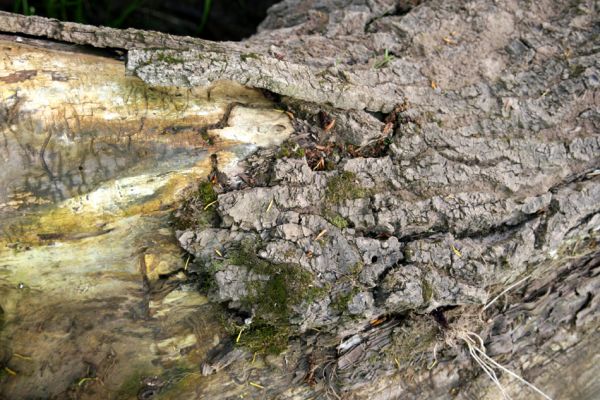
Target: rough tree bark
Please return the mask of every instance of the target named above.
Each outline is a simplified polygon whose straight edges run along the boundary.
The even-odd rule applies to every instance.
[[[0,13],[0,31],[126,51],[126,69],[151,86],[205,86],[224,79],[270,92],[293,117],[295,131],[282,148],[261,148],[245,162],[243,174],[218,183],[217,220],[177,231],[180,245],[194,256],[188,273],[212,284],[205,286],[214,302],[229,306],[240,347],[221,344],[202,364],[203,379],[183,392],[190,398],[323,398],[501,398],[500,392],[469,353],[467,343],[472,332],[482,337],[489,356],[557,399],[593,399],[599,397],[598,317],[600,202],[600,74],[598,4],[594,1],[503,1],[286,0],[271,8],[258,33],[242,43],[215,43],[148,32],[93,27]],[[530,399],[540,395],[499,369],[498,377],[512,398]],[[283,343],[283,355],[267,355],[262,334]],[[189,203],[178,211],[179,218],[189,220]],[[252,389],[238,383],[254,382]]]

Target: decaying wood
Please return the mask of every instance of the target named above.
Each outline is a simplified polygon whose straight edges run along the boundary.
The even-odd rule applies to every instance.
[[[181,199],[210,174],[232,175],[237,160],[255,146],[271,146],[281,142],[292,130],[290,119],[259,91],[230,82],[220,82],[205,88],[151,88],[138,78],[125,75],[125,64],[111,57],[66,44],[2,35],[0,41],[0,265],[0,398],[24,398],[32,396],[56,398],[122,398],[163,388],[164,380],[136,376],[138,367],[150,372],[152,360],[169,363],[212,341],[220,328],[214,314],[202,308],[207,299],[196,291],[182,290],[186,265],[169,223],[169,215]],[[121,388],[127,379],[134,379],[126,394]]]
[[[384,98],[397,95],[388,84],[377,85],[373,78],[358,74],[352,70],[318,69],[305,64],[286,61],[268,54],[250,52],[238,44],[220,44],[192,38],[179,38],[154,32],[146,32],[130,29],[123,31],[110,28],[100,28],[38,17],[26,17],[0,12],[0,19],[5,31],[46,37],[58,40],[104,48],[111,48],[128,50],[128,68],[147,82],[159,86],[206,86],[217,80],[232,80],[251,87],[266,89],[279,94],[316,103],[323,103],[344,109],[368,109],[372,111],[390,111]],[[142,51],[146,47],[148,52]]]
[[[262,277],[241,261],[228,258],[242,242],[261,243],[253,257],[275,265],[294,265],[309,273],[322,294],[291,307],[287,316],[293,332],[288,352],[278,357],[246,356],[222,369],[218,361],[230,359],[221,353],[204,365],[204,371],[219,371],[187,389],[190,397],[223,398],[240,395],[253,398],[499,398],[500,394],[455,338],[467,330],[483,337],[488,354],[554,398],[594,399],[598,392],[598,308],[600,209],[600,66],[596,2],[491,0],[403,2],[388,0],[286,0],[273,7],[256,35],[242,43],[215,43],[148,32],[110,30],[0,13],[0,30],[127,51],[126,69],[151,86],[202,86],[227,79],[281,95],[280,104],[294,119],[295,131],[286,147],[275,152],[263,148],[246,161],[241,181],[223,189],[214,206],[220,222],[181,230],[177,234],[180,245],[195,257],[189,273],[212,274],[211,299],[259,319],[244,297]],[[504,374],[499,378],[512,398],[533,399],[534,393]],[[31,70],[17,70],[0,78],[13,83],[33,77]],[[509,291],[484,310],[485,304],[513,285]]]

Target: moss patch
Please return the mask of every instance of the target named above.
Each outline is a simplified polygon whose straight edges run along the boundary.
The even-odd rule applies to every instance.
[[[184,397],[192,391],[194,387],[194,382],[196,382],[200,379],[200,375],[197,370],[197,367],[181,364],[169,369],[160,375],[161,381],[164,382],[164,386],[160,390],[160,399],[179,399]]]
[[[152,371],[146,370],[142,368],[126,377],[122,382],[121,385],[117,391],[116,396],[117,399],[123,399],[136,398],[139,390],[142,386],[142,382],[144,378],[153,375]]]
[[[223,261],[218,260],[214,260],[209,263],[204,265],[199,274],[200,290],[208,294],[214,291],[218,288],[217,282],[215,279],[215,274],[223,269]]]
[[[585,66],[578,64],[574,64],[570,66],[570,74],[573,78],[577,78],[583,74],[585,72],[586,68]]]
[[[340,229],[343,229],[348,227],[349,225],[348,221],[338,213],[330,212],[331,213],[326,213],[325,218],[332,224]]]
[[[240,59],[244,62],[245,62],[250,59],[253,59],[260,60],[260,55],[256,53],[244,53],[240,55]]]
[[[289,325],[274,325],[272,321],[265,321],[261,319],[253,322],[248,330],[243,331],[237,344],[246,347],[254,353],[263,354],[279,354],[286,350],[288,345],[289,339],[292,333]]]
[[[217,205],[216,203],[218,196],[214,189],[213,185],[209,181],[204,181],[199,185],[198,194],[198,199],[200,203],[200,213],[196,217],[199,226],[214,226],[218,221]]]
[[[217,194],[214,189],[213,185],[207,181],[203,181],[199,186],[198,192],[199,198],[204,205],[209,204],[217,200]]]
[[[345,200],[363,198],[370,195],[370,190],[362,187],[356,182],[356,174],[346,171],[330,179],[327,186],[326,195],[326,199],[329,203],[336,204],[340,204]]]
[[[430,282],[424,279],[423,279],[421,283],[422,289],[422,297],[425,304],[429,303],[429,302],[433,296],[433,288]]]
[[[354,296],[360,292],[360,288],[354,286],[349,290],[337,295],[333,300],[331,304],[332,309],[333,309],[339,313],[342,314],[347,311],[349,302],[351,301]]]
[[[183,63],[183,59],[175,57],[171,55],[163,53],[159,53],[157,56],[157,61],[164,62],[170,64],[176,64]]]
[[[296,143],[290,140],[285,140],[280,146],[277,158],[295,158],[297,159],[305,157],[305,149]]]
[[[207,144],[211,146],[215,144],[215,142],[214,138],[209,135],[208,130],[207,128],[204,128],[200,130],[200,134],[202,138]]]
[[[200,184],[196,193],[183,203],[173,216],[172,223],[176,229],[187,229],[191,227],[203,228],[216,226],[219,222],[220,218],[217,209],[217,200],[218,196],[214,189],[213,185],[208,181],[203,181]]]
[[[352,277],[355,281],[357,280],[359,275],[362,271],[364,267],[364,263],[360,261],[357,261],[353,266],[350,271],[350,273]]]
[[[264,316],[274,319],[287,318],[292,307],[298,305],[304,301],[312,301],[321,291],[313,286],[314,279],[313,274],[296,264],[286,263],[272,263],[258,257],[256,253],[257,245],[249,241],[241,242],[237,249],[230,251],[227,258],[231,264],[245,267],[249,270],[270,277],[265,281],[254,281],[249,288],[250,294],[245,301],[255,310],[257,315]]]
[[[304,302],[311,302],[325,294],[326,289],[314,287],[314,276],[299,265],[288,263],[272,263],[257,257],[257,244],[247,241],[239,244],[238,248],[229,251],[227,257],[229,262],[234,265],[242,266],[260,275],[267,276],[266,280],[255,281],[248,284],[248,296],[241,301],[246,308],[254,310],[254,320],[239,338],[238,344],[250,348],[253,352],[260,353],[277,354],[285,350],[290,335],[294,332],[288,320],[294,307]]]
[[[410,366],[416,369],[424,368],[433,356],[433,351],[439,330],[435,321],[430,318],[421,316],[409,316],[400,329],[396,328],[393,335],[392,345],[387,353],[391,360],[400,368],[404,368]]]
[[[343,314],[348,310],[348,305],[352,298],[362,290],[362,288],[358,281],[359,276],[364,267],[363,263],[360,261],[353,265],[348,274],[341,278],[338,283],[345,281],[344,290],[343,290],[332,298],[331,308],[341,314]]]

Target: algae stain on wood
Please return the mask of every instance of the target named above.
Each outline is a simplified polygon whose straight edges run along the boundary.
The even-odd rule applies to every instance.
[[[204,306],[206,299],[187,286],[183,260],[168,221],[169,212],[181,197],[210,172],[209,154],[219,153],[220,166],[225,173],[235,174],[237,161],[257,147],[281,143],[292,131],[290,120],[259,92],[228,82],[219,82],[208,88],[151,88],[135,77],[127,76],[122,62],[104,57],[1,40],[0,47],[0,160],[0,308],[3,314],[3,328],[0,332],[1,354],[28,354],[32,361],[27,365],[13,357],[5,361],[17,375],[0,377],[0,397],[7,393],[25,397],[63,395],[74,391],[87,397],[118,395],[127,377],[136,376],[137,368],[164,375],[178,363],[189,365],[202,361],[207,347],[201,343],[218,341],[222,330],[215,318],[207,318],[211,309]],[[225,128],[209,130],[210,141],[206,141],[205,129],[220,123]]]

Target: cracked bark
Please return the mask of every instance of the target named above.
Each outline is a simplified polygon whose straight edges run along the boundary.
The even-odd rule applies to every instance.
[[[406,103],[382,152],[371,158],[340,151],[330,171],[312,171],[305,160],[276,159],[266,150],[247,162],[248,174],[261,185],[235,187],[219,196],[220,225],[209,229],[190,229],[179,234],[182,246],[195,256],[198,271],[215,260],[214,247],[226,251],[243,237],[262,238],[259,256],[269,261],[295,263],[319,277],[316,285],[330,288],[330,294],[312,304],[303,304],[291,318],[297,332],[283,364],[275,360],[261,370],[268,395],[291,399],[341,395],[351,398],[498,398],[498,392],[461,347],[450,347],[436,339],[413,358],[396,362],[402,330],[431,332],[436,337],[449,334],[428,313],[447,309],[450,327],[464,325],[483,336],[490,355],[540,387],[553,398],[593,399],[598,394],[598,284],[600,213],[600,148],[598,27],[596,2],[536,2],[476,0],[468,3],[427,1],[413,7],[393,0],[286,0],[273,7],[256,35],[241,43],[219,43],[132,30],[123,31],[0,14],[2,30],[93,46],[126,49],[128,70],[151,85],[208,85],[217,80],[232,80],[282,95],[281,103],[297,114],[296,140],[309,150],[332,143],[366,146],[383,136],[382,113],[392,113],[397,104]],[[346,171],[352,174],[352,184],[370,191],[369,195],[351,196],[336,204],[327,201],[328,184]],[[224,354],[230,367],[205,367],[210,371],[221,370],[219,378],[237,381],[254,373],[240,354]],[[486,302],[523,276],[531,276],[485,312],[485,322],[463,317],[477,314]],[[349,292],[349,283],[340,277],[351,276],[353,292],[346,311],[340,312],[333,307],[337,295]],[[502,380],[514,398],[533,398],[533,394],[505,376]],[[320,110],[337,119],[334,129],[325,132],[317,121]],[[203,397],[225,398],[238,392],[224,393],[217,386],[201,388]],[[342,228],[331,223],[325,213],[337,214],[349,224]],[[312,240],[325,229],[329,233],[327,246]],[[338,352],[336,346],[352,338],[360,343]],[[391,321],[380,328],[369,322],[383,315]],[[264,180],[251,172],[260,169],[273,172]],[[376,69],[386,50],[395,56]],[[272,215],[247,210],[264,210],[274,198]],[[350,271],[359,262],[364,266],[355,277]],[[216,293],[215,301],[235,302]]]

